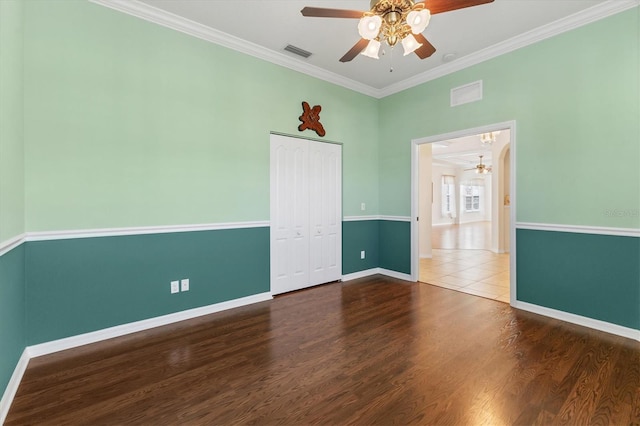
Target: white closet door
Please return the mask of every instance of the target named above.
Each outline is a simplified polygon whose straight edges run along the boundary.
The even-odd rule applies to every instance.
[[[272,294],[278,294],[341,279],[341,230],[342,198],[341,181],[341,145],[317,142],[278,135],[271,135],[270,208],[271,223],[270,227],[271,287]]]
[[[309,155],[310,215],[310,285],[315,285],[341,279],[341,146],[327,143],[311,142]]]
[[[271,290],[273,294],[277,294],[309,286],[309,200],[308,141],[277,135],[271,135],[271,231]]]

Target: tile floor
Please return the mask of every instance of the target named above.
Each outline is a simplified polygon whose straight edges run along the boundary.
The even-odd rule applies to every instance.
[[[509,254],[497,254],[487,250],[434,249],[432,250],[432,259],[420,259],[420,267],[419,280],[426,283],[474,295],[509,303]]]

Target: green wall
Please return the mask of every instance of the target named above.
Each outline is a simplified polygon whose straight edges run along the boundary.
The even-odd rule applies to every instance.
[[[379,267],[389,270],[406,274],[411,274],[410,253],[410,222],[406,221],[380,220],[361,220],[343,222],[343,275]],[[360,259],[360,253],[364,249],[366,254],[365,259]]]
[[[640,238],[632,237],[539,231],[519,229],[517,233],[517,270],[518,276],[517,299],[523,301],[604,321],[640,330]]]
[[[359,220],[357,221],[344,221],[342,225],[342,237],[343,241],[342,254],[342,274],[344,275],[379,267],[379,220]],[[365,252],[365,259],[361,259],[360,253],[363,249]]]
[[[568,32],[385,98],[380,101],[381,126],[380,147],[380,190],[381,214],[409,216],[410,212],[410,140],[510,120],[517,121],[517,181],[517,221],[528,222],[630,228],[640,228],[640,217],[637,213],[640,202],[640,134],[639,119],[640,63],[639,8],[630,10]],[[449,106],[450,88],[483,79],[484,96],[482,101],[454,107]],[[610,214],[614,209],[627,214]]]
[[[27,344],[32,345],[154,317],[270,291],[269,254],[269,227],[243,229],[40,241],[26,243],[27,299]],[[408,237],[408,223],[372,220],[343,222],[343,275],[381,266],[407,273],[407,266],[396,262],[404,257],[388,253],[380,241],[379,234],[384,234],[387,239]],[[170,294],[170,281],[190,278],[190,292]],[[366,250],[366,259],[360,259],[360,250]],[[380,259],[379,252],[386,253],[384,259]]]
[[[326,139],[343,143],[344,215],[360,214],[360,202],[366,202],[370,214],[378,213],[377,100],[308,76],[178,32],[84,1],[33,0],[25,3],[26,27],[24,44],[25,87],[26,222],[28,231],[38,231],[269,220],[269,131],[297,134],[302,101],[322,105],[321,119],[327,132]],[[316,136],[308,130],[302,136]]]
[[[31,0],[23,3],[0,0],[0,166],[0,242],[27,232],[269,220],[269,131],[296,134],[302,101],[322,105],[321,118],[329,140],[343,143],[343,214],[357,216],[364,201],[369,215],[410,215],[410,139],[510,120],[517,120],[517,217],[519,221],[577,225],[639,228],[640,180],[639,75],[638,8],[628,11],[380,100],[375,99],[302,74],[85,1]],[[2,390],[24,346],[254,294],[269,290],[268,228],[29,242],[0,257],[0,334],[3,341],[0,384]],[[603,285],[593,279],[586,285],[549,272],[542,287],[535,276],[540,267],[523,262],[517,276],[519,299],[635,328],[633,307],[636,270],[626,262],[617,282]],[[378,267],[410,274],[410,222],[374,220],[343,223],[343,273],[350,273]],[[517,243],[532,261],[546,250],[539,238],[561,247],[582,248],[576,241],[533,231]],[[450,109],[449,89],[480,79],[484,80],[484,100]],[[565,271],[578,274],[596,253],[597,239],[580,240],[586,246]],[[621,264],[629,253],[608,257],[592,268],[594,278]],[[169,280],[191,278],[190,293],[169,294]],[[622,301],[620,313],[588,308],[605,293],[607,304]],[[607,247],[628,247],[635,254],[637,240],[606,240]],[[562,289],[562,297],[555,299],[554,289]],[[358,259],[363,248],[368,258]]]
[[[22,61],[23,43],[23,12],[22,3],[11,0],[2,0],[0,4],[0,252],[7,241],[24,233],[24,163],[23,140],[23,65]],[[4,254],[0,254],[0,397],[3,392],[25,347],[26,340],[25,317],[25,302],[24,247],[19,246]]]
[[[270,291],[269,256],[269,227],[239,229],[45,241],[27,243],[27,344],[32,345],[123,324]],[[170,281],[184,279],[190,279],[190,291],[170,294]]]
[[[516,120],[516,148],[517,222],[639,229],[640,225],[640,119],[640,7],[627,11],[388,97],[380,101],[381,126],[380,143],[380,193],[381,215],[410,215],[410,146],[413,139],[512,120]],[[639,285],[637,238],[553,235],[543,231],[517,232],[517,298],[521,300],[638,329],[638,291]],[[450,89],[477,80],[483,80],[484,92],[482,101],[450,108],[449,103]],[[397,233],[381,233],[381,267],[385,256],[382,248],[395,255],[401,252],[405,259],[396,259],[395,264],[408,264],[410,259],[409,238],[399,238]],[[541,273],[540,259],[547,259],[552,270]],[[406,120],[416,112],[420,111],[419,118]],[[549,253],[555,253],[561,260],[553,260]]]
[[[22,59],[23,51],[23,18],[22,3],[18,1],[7,0],[0,2],[0,244],[5,241],[24,232],[24,159],[23,136],[23,63]]]
[[[22,245],[0,256],[0,397],[4,390],[26,345],[24,270],[24,246]]]
[[[407,274],[411,274],[410,225],[410,221],[397,221],[381,220],[379,229],[380,239],[380,267],[382,268]]]
[[[26,29],[24,42],[26,194],[27,228],[30,232],[165,225],[269,220],[269,131],[297,134],[302,101],[323,105],[321,119],[327,132],[326,139],[343,143],[343,214],[361,214],[360,203],[366,203],[369,215],[378,211],[377,100],[284,68],[88,2],[36,1],[25,2]],[[268,291],[268,231],[256,236],[242,230],[224,231],[35,242],[27,243],[27,314],[28,344],[34,344],[191,308]],[[359,234],[358,247],[364,237],[369,255],[364,264],[354,264],[351,269],[377,267],[377,235]],[[193,290],[178,297],[169,294],[169,280],[190,277]],[[215,254],[233,241],[244,248],[236,253]],[[346,247],[352,241],[347,227]],[[247,269],[247,259],[258,264]],[[302,136],[316,136],[306,131]]]

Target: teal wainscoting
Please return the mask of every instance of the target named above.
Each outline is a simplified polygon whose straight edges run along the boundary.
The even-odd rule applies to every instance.
[[[26,246],[27,284],[27,344],[32,345],[146,319],[270,291],[269,276],[269,227],[144,235],[87,238],[30,242]],[[170,281],[190,278],[190,291],[181,293],[170,294]]]
[[[379,266],[385,269],[407,274],[411,274],[411,230],[409,221],[401,221],[379,220],[379,239],[380,243],[379,250]]]
[[[342,271],[343,275],[379,267],[379,220],[359,220],[357,221],[344,221],[342,231],[343,244],[342,251]],[[365,250],[365,259],[361,259],[360,253]]]
[[[3,394],[26,345],[25,308],[25,248],[23,244],[0,256],[0,396]]]
[[[516,233],[517,239],[517,300],[596,319],[634,329],[640,329],[640,238],[630,237],[517,229]]]

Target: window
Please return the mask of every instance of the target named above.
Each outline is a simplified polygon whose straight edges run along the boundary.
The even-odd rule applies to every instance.
[[[442,191],[441,212],[443,217],[449,217],[456,218],[455,193],[455,177],[450,175],[442,175]]]
[[[475,182],[475,178],[473,183],[464,186],[464,194],[465,212],[479,212],[481,209],[481,190],[483,182]]]

